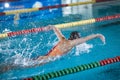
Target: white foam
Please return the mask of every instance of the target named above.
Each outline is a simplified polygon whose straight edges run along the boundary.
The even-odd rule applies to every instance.
[[[7,33],[12,31],[11,30],[6,28],[3,30],[3,33]]]
[[[89,53],[91,48],[93,48],[93,45],[91,44],[83,43],[81,44],[76,46],[75,55],[79,55],[85,53]]]
[[[31,7],[35,8],[39,8],[43,6],[41,2],[37,1],[33,4],[34,5]]]
[[[14,62],[13,61],[14,65],[23,66],[28,66],[32,64],[34,62],[30,62],[32,61],[28,58],[24,58],[21,54],[15,54],[17,55],[13,56]]]
[[[34,60],[33,59],[24,57],[22,54],[19,53],[17,54],[11,58],[15,61],[13,61],[14,65],[18,66],[19,67],[32,67],[32,66],[41,64],[46,63],[51,61],[55,61],[57,59],[61,57],[59,56],[53,57],[49,57],[46,59],[36,60],[38,59]]]

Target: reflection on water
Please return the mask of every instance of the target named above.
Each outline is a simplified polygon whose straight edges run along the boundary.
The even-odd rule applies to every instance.
[[[117,65],[110,65],[109,69],[108,67],[104,69],[106,70],[100,70],[102,71],[98,73],[98,80],[107,80],[105,79],[110,80],[120,80],[120,63],[115,64]],[[105,76],[106,77],[101,77],[101,76]]]

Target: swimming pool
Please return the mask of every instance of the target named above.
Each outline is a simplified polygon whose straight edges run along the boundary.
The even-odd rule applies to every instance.
[[[102,59],[114,57],[119,55],[120,51],[119,52],[120,46],[120,27],[119,29],[120,23],[120,19],[116,19],[114,20],[106,21],[93,24],[86,25],[82,26],[77,26],[73,28],[62,29],[62,33],[68,38],[71,31],[77,31],[81,33],[81,36],[84,36],[95,33],[99,33],[103,34],[106,38],[106,43],[104,46],[102,43],[99,39],[95,39],[81,45],[79,45],[71,50],[68,54],[54,61],[38,67],[32,68],[18,69],[9,71],[5,73],[0,74],[0,79],[20,79],[40,74],[42,74],[50,72],[59,70],[70,67],[73,67],[77,65],[90,63],[91,62],[102,60]],[[15,59],[17,64],[22,65],[27,65],[27,62],[24,61],[24,58],[33,58],[40,55],[45,55],[56,43],[58,39],[56,37],[53,31],[49,31],[47,32],[43,32],[18,36],[10,37],[11,38],[2,39],[0,42],[0,57],[1,65],[3,62],[8,63]],[[8,21],[0,24],[0,25],[5,27],[3,28],[5,29],[1,28],[1,32],[10,31],[14,31],[28,29],[36,27],[45,26],[50,24],[52,25],[56,24],[69,22],[76,21],[93,18],[94,17],[102,17],[102,16],[118,14],[120,13],[119,9],[120,9],[119,5],[112,4],[107,4],[109,5],[102,5],[96,6],[95,4],[92,10],[92,15],[88,15],[88,11],[84,14],[70,14],[67,16],[61,16],[54,19],[46,20],[40,20],[38,16],[32,19],[32,18],[21,19],[18,25],[13,24],[13,21]],[[65,76],[53,79],[54,80],[74,80],[72,79],[80,80],[78,79],[85,80],[119,80],[120,78],[120,63],[116,63],[114,64],[108,65],[106,66],[93,69]]]

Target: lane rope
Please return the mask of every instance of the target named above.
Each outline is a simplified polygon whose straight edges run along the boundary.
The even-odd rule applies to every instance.
[[[116,15],[101,17],[102,18],[96,18],[85,20],[78,21],[74,22],[67,23],[52,25],[54,26],[61,29],[62,28],[66,28],[78,26],[83,25],[90,24],[103,21],[111,20],[120,18],[120,14],[116,14]],[[26,34],[35,33],[36,32],[47,31],[46,28],[47,27],[49,26],[45,26],[46,27],[31,28],[33,29],[23,30],[19,31],[11,32],[0,34],[0,39],[14,36]]]
[[[115,62],[120,62],[120,56],[116,56],[118,57],[110,58],[103,60],[95,62],[94,62],[87,64],[80,65],[70,68],[66,68],[61,70],[48,73],[40,75],[35,76],[28,78],[23,79],[25,80],[47,80],[55,78],[60,77],[71,74],[83,71],[95,68],[104,66],[110,64],[117,63]]]

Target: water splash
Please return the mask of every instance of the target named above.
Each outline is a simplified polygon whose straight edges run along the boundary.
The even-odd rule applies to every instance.
[[[6,33],[11,32],[11,30],[6,28],[1,32]]]
[[[85,53],[89,53],[91,48],[93,48],[93,45],[91,44],[83,43],[81,44],[76,46],[75,55],[79,55]]]
[[[43,6],[43,4],[41,2],[37,1],[33,4],[34,5],[31,7],[35,8],[39,8]]]

